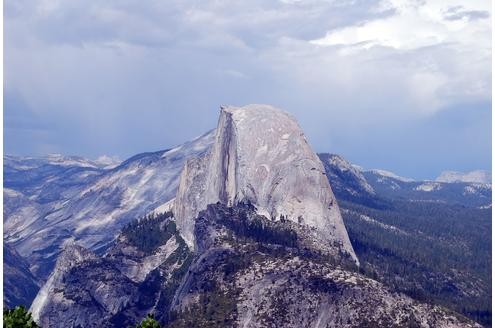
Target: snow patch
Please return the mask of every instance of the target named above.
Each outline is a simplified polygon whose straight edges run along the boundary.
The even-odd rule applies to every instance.
[[[405,235],[409,235],[410,234],[401,229],[394,226],[385,224],[375,219],[363,214],[360,214],[357,212],[352,211],[348,210],[342,210],[343,212],[357,214],[360,219],[364,221],[378,226],[386,230],[392,231],[396,233]]]
[[[444,171],[437,177],[435,181],[440,182],[452,183],[459,182],[463,182],[470,183],[468,182],[486,184],[491,184],[492,177],[490,172],[482,170],[476,170],[466,173],[454,171]]]
[[[94,160],[94,162],[102,167],[102,168],[109,169],[115,168],[117,166],[122,162],[117,156],[113,156],[103,155]]]
[[[442,188],[441,184],[436,182],[426,182],[414,188],[414,190],[419,191],[429,192],[439,190]]]
[[[384,177],[395,179],[404,182],[412,182],[415,180],[413,179],[404,177],[397,175],[394,173],[389,171],[378,169],[373,169],[369,171],[367,171]]]

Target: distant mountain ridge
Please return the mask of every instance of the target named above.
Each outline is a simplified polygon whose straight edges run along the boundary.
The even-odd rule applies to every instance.
[[[198,156],[209,148],[213,140],[214,132],[209,132],[201,137],[169,150],[136,155],[111,169],[98,168],[83,159],[71,157],[69,165],[67,161],[42,159],[28,158],[24,161],[19,158],[6,157],[4,164],[4,187],[8,190],[4,194],[5,205],[4,212],[4,239],[13,245],[22,256],[28,258],[33,272],[43,280],[49,275],[64,242],[68,240],[74,240],[93,250],[103,249],[111,243],[122,226],[135,218],[146,214],[175,196],[179,180],[179,175],[186,159],[192,156]],[[29,218],[28,222],[20,222],[26,214]]]
[[[437,202],[449,204],[456,204],[477,207],[489,206],[491,202],[491,184],[458,181],[446,182],[423,180],[416,180],[402,177],[388,171],[375,169],[367,170],[352,164],[337,154],[323,153],[319,155],[326,168],[334,190],[340,199],[371,205],[372,202],[377,206],[385,206],[383,198],[425,202]]]
[[[112,168],[118,165],[121,161],[114,157],[111,157],[104,155],[95,160],[93,160],[80,156],[56,154],[49,154],[45,156],[34,157],[30,156],[20,156],[5,154],[3,160],[8,162],[8,166],[12,167],[15,166],[20,169],[31,169],[45,165],[81,167],[100,169],[105,169]]]

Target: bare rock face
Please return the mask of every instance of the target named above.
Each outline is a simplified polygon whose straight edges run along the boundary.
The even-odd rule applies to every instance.
[[[194,219],[208,204],[221,203],[230,207],[246,200],[255,205],[259,213],[273,220],[286,219],[309,228],[312,232],[312,238],[324,249],[336,249],[350,256],[357,264],[358,261],[348,237],[335,197],[331,189],[322,164],[317,155],[313,152],[296,120],[284,111],[265,105],[249,105],[244,107],[222,107],[216,133],[216,138],[212,149],[202,157],[188,160],[183,171],[174,205],[174,214],[183,237],[190,247],[194,248]]]

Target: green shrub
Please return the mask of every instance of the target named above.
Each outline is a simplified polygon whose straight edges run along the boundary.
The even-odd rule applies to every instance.
[[[23,305],[15,307],[14,309],[4,309],[3,318],[3,328],[34,328],[39,327],[33,320],[31,314],[25,309]]]
[[[148,315],[140,324],[135,327],[138,328],[161,328],[160,324],[154,319],[153,315],[149,314]]]

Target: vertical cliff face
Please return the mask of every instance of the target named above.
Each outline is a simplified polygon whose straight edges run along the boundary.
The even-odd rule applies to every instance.
[[[349,255],[358,262],[351,245],[335,198],[329,184],[322,164],[307,142],[305,136],[294,118],[283,111],[267,105],[250,105],[243,107],[222,107],[213,148],[203,157],[189,160],[183,171],[174,207],[177,224],[188,244],[194,248],[194,219],[200,211],[205,209],[208,204],[220,203],[231,206],[243,201],[249,201],[256,206],[258,212],[273,220],[286,219],[297,223],[313,231],[312,237],[323,243],[322,248],[334,247]]]

